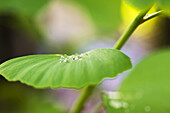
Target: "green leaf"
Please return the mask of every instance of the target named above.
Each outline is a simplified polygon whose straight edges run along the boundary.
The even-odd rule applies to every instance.
[[[158,0],[159,6],[164,10],[166,14],[170,15],[170,1],[168,0]]]
[[[58,104],[60,103],[56,103],[57,100],[53,100],[53,102],[51,98],[43,97],[45,98],[39,97],[37,96],[39,95],[32,95],[32,99],[30,96],[25,103],[26,104],[21,112],[16,112],[19,113],[67,113],[59,107],[61,107],[62,106]]]
[[[156,0],[125,0],[125,1],[133,6],[134,6],[138,9],[144,9],[152,6],[155,1]]]
[[[104,0],[71,0],[75,2],[76,2],[86,9],[89,13],[92,18],[92,19],[96,26],[100,31],[101,32],[105,33],[112,32],[113,32],[114,29],[118,27],[119,24],[120,26],[121,19],[121,15],[120,8],[121,0],[107,0],[107,2]]]
[[[38,12],[50,2],[50,0],[0,0],[0,14],[3,13],[11,15],[15,17],[10,25],[11,26],[15,28],[15,29],[18,28],[21,30],[23,30],[29,33],[29,35],[34,35],[30,37],[36,37],[38,39],[42,40],[43,36],[42,36],[43,34],[41,30],[36,26],[38,26],[36,22],[35,21],[35,17]]]
[[[15,12],[13,13],[19,14],[17,13],[24,15],[30,16],[35,14],[51,0],[0,0],[0,11]]]
[[[127,103],[128,103],[128,108],[123,110],[128,110],[129,113],[147,113],[145,112],[152,113],[169,113],[170,111],[170,107],[169,109],[170,104],[169,99],[170,101],[170,87],[169,89],[170,81],[170,49],[166,50],[163,50],[155,53],[149,56],[144,59],[138,64],[136,66],[128,76],[123,83],[119,91],[121,95],[121,100],[122,100]]]
[[[61,106],[64,104],[59,102],[61,101],[47,94],[49,94],[48,91],[44,90],[39,90],[31,88],[17,82],[13,83],[7,81],[0,76],[0,105],[1,103],[0,109],[0,113],[67,113],[65,109]]]
[[[123,72],[132,67],[129,57],[117,50],[111,49],[95,49],[97,50],[92,50],[87,52],[80,55],[74,55],[70,56],[64,55],[59,55],[55,54],[51,55],[34,55],[16,58],[8,61],[0,65],[0,74],[4,76],[7,80],[12,81],[16,81],[18,80],[29,85],[33,86],[37,88],[44,88],[48,87],[55,88],[61,87],[70,88],[81,88],[87,85],[95,85],[99,83],[103,78],[108,77],[114,77],[119,73]]]
[[[125,1],[133,6],[138,9],[142,9],[151,7],[153,4],[159,5],[158,6],[162,9],[166,11],[164,12],[169,12],[170,15],[170,0],[125,0]]]

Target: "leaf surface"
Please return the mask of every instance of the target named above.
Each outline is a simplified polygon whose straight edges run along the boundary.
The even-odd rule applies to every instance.
[[[123,72],[132,67],[129,57],[117,50],[109,49],[95,49],[97,50],[92,50],[87,52],[80,55],[74,55],[70,56],[64,55],[59,55],[55,54],[51,55],[34,55],[16,58],[8,61],[0,65],[0,74],[4,76],[7,80],[12,81],[16,81],[18,80],[29,85],[33,86],[37,88],[43,88],[47,87],[56,88],[60,87],[71,88],[79,88],[83,87],[87,85],[95,85],[99,83],[103,78],[108,77],[114,77],[119,73]]]

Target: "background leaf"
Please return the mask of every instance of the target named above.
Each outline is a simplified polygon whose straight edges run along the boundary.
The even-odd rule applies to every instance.
[[[125,0],[126,2],[139,9],[143,9],[149,7],[150,7],[154,4],[156,3],[157,5],[166,10],[170,10],[169,6],[170,8],[170,1],[168,0]]]
[[[169,113],[170,111],[170,107],[169,109],[170,103],[169,104],[170,96],[170,90],[169,86],[170,82],[170,50],[163,50],[158,52],[157,52],[149,56],[140,62],[132,71],[125,80],[122,85],[119,91],[121,98],[120,100],[125,102],[128,106],[129,107],[123,110],[125,111],[137,113],[139,112],[142,113],[147,113],[145,112],[152,113]],[[114,106],[113,109],[115,109]]]
[[[158,0],[160,6],[165,12],[166,13],[169,15],[170,15],[170,1],[168,0]]]
[[[24,15],[30,16],[36,14],[40,9],[41,8],[45,6],[50,0],[35,0],[37,1],[33,0],[0,0],[0,10],[1,12],[4,11],[12,12],[16,14],[19,14],[17,13]]]
[[[134,6],[138,9],[142,9],[147,8],[152,6],[155,1],[156,0],[125,0],[125,1],[133,6]]]
[[[89,13],[92,18],[92,19],[96,26],[100,31],[100,33],[102,32],[104,33],[113,32],[113,29],[114,31],[116,27],[117,28],[121,21],[121,14],[120,10],[121,0],[107,0],[107,2],[104,0],[71,0],[79,4],[85,8]]]
[[[8,61],[0,65],[0,74],[4,76],[7,80],[11,81],[15,81],[19,80],[22,82],[35,87],[40,88],[50,87],[55,88],[61,87],[72,88],[80,88],[90,84],[98,84],[103,78],[108,77],[114,77],[119,73],[131,68],[132,66],[129,57],[117,50],[111,49],[97,49],[78,55],[67,56],[65,55],[55,55],[57,54],[51,55],[34,55],[16,58]]]
[[[8,82],[0,76],[0,113],[66,113],[62,106],[64,104],[60,103],[60,99],[52,97],[51,96],[49,92],[46,92],[46,90],[42,90],[32,88],[24,85],[17,82],[13,83],[12,82]]]
[[[16,28],[18,29],[28,33],[29,34],[37,40],[41,40],[40,41],[44,38],[43,35],[44,35],[41,30],[40,30],[36,21],[35,20],[36,14],[50,2],[50,0],[17,0],[0,0],[0,16],[4,14],[6,15],[10,15],[14,18],[10,18],[14,20],[8,25],[16,29]]]
[[[125,0],[126,2],[126,3],[130,4],[130,5],[135,7],[136,8],[141,10],[142,9],[151,7],[153,4],[156,4],[158,7],[159,8],[165,12],[165,14],[166,14],[170,15],[170,1],[168,0]]]

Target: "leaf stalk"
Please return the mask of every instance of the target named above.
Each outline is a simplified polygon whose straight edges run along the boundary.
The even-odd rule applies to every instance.
[[[81,110],[84,108],[85,104],[85,103],[92,93],[95,87],[96,86],[88,85],[90,86],[86,86],[82,91],[80,94],[80,95],[77,100],[70,113],[81,113]]]
[[[114,49],[116,49],[120,50],[124,45],[133,33],[142,22],[143,24],[143,19],[145,15],[146,15],[149,10],[149,9],[145,10],[142,10],[141,13],[140,11],[136,17],[128,27],[121,37],[119,39],[116,44],[115,43]]]

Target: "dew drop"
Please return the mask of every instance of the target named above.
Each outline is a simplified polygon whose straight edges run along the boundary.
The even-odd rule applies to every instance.
[[[65,59],[64,58],[63,62],[67,62],[69,60]]]
[[[70,56],[64,55],[60,57],[60,63],[63,63],[64,61],[64,63],[72,61],[78,61],[82,60],[83,54],[79,55],[72,55]]]
[[[79,59],[77,55],[75,58],[75,60],[78,60]]]
[[[64,55],[65,56],[61,56],[60,59],[60,63],[64,62],[68,62],[68,60],[66,56]]]

